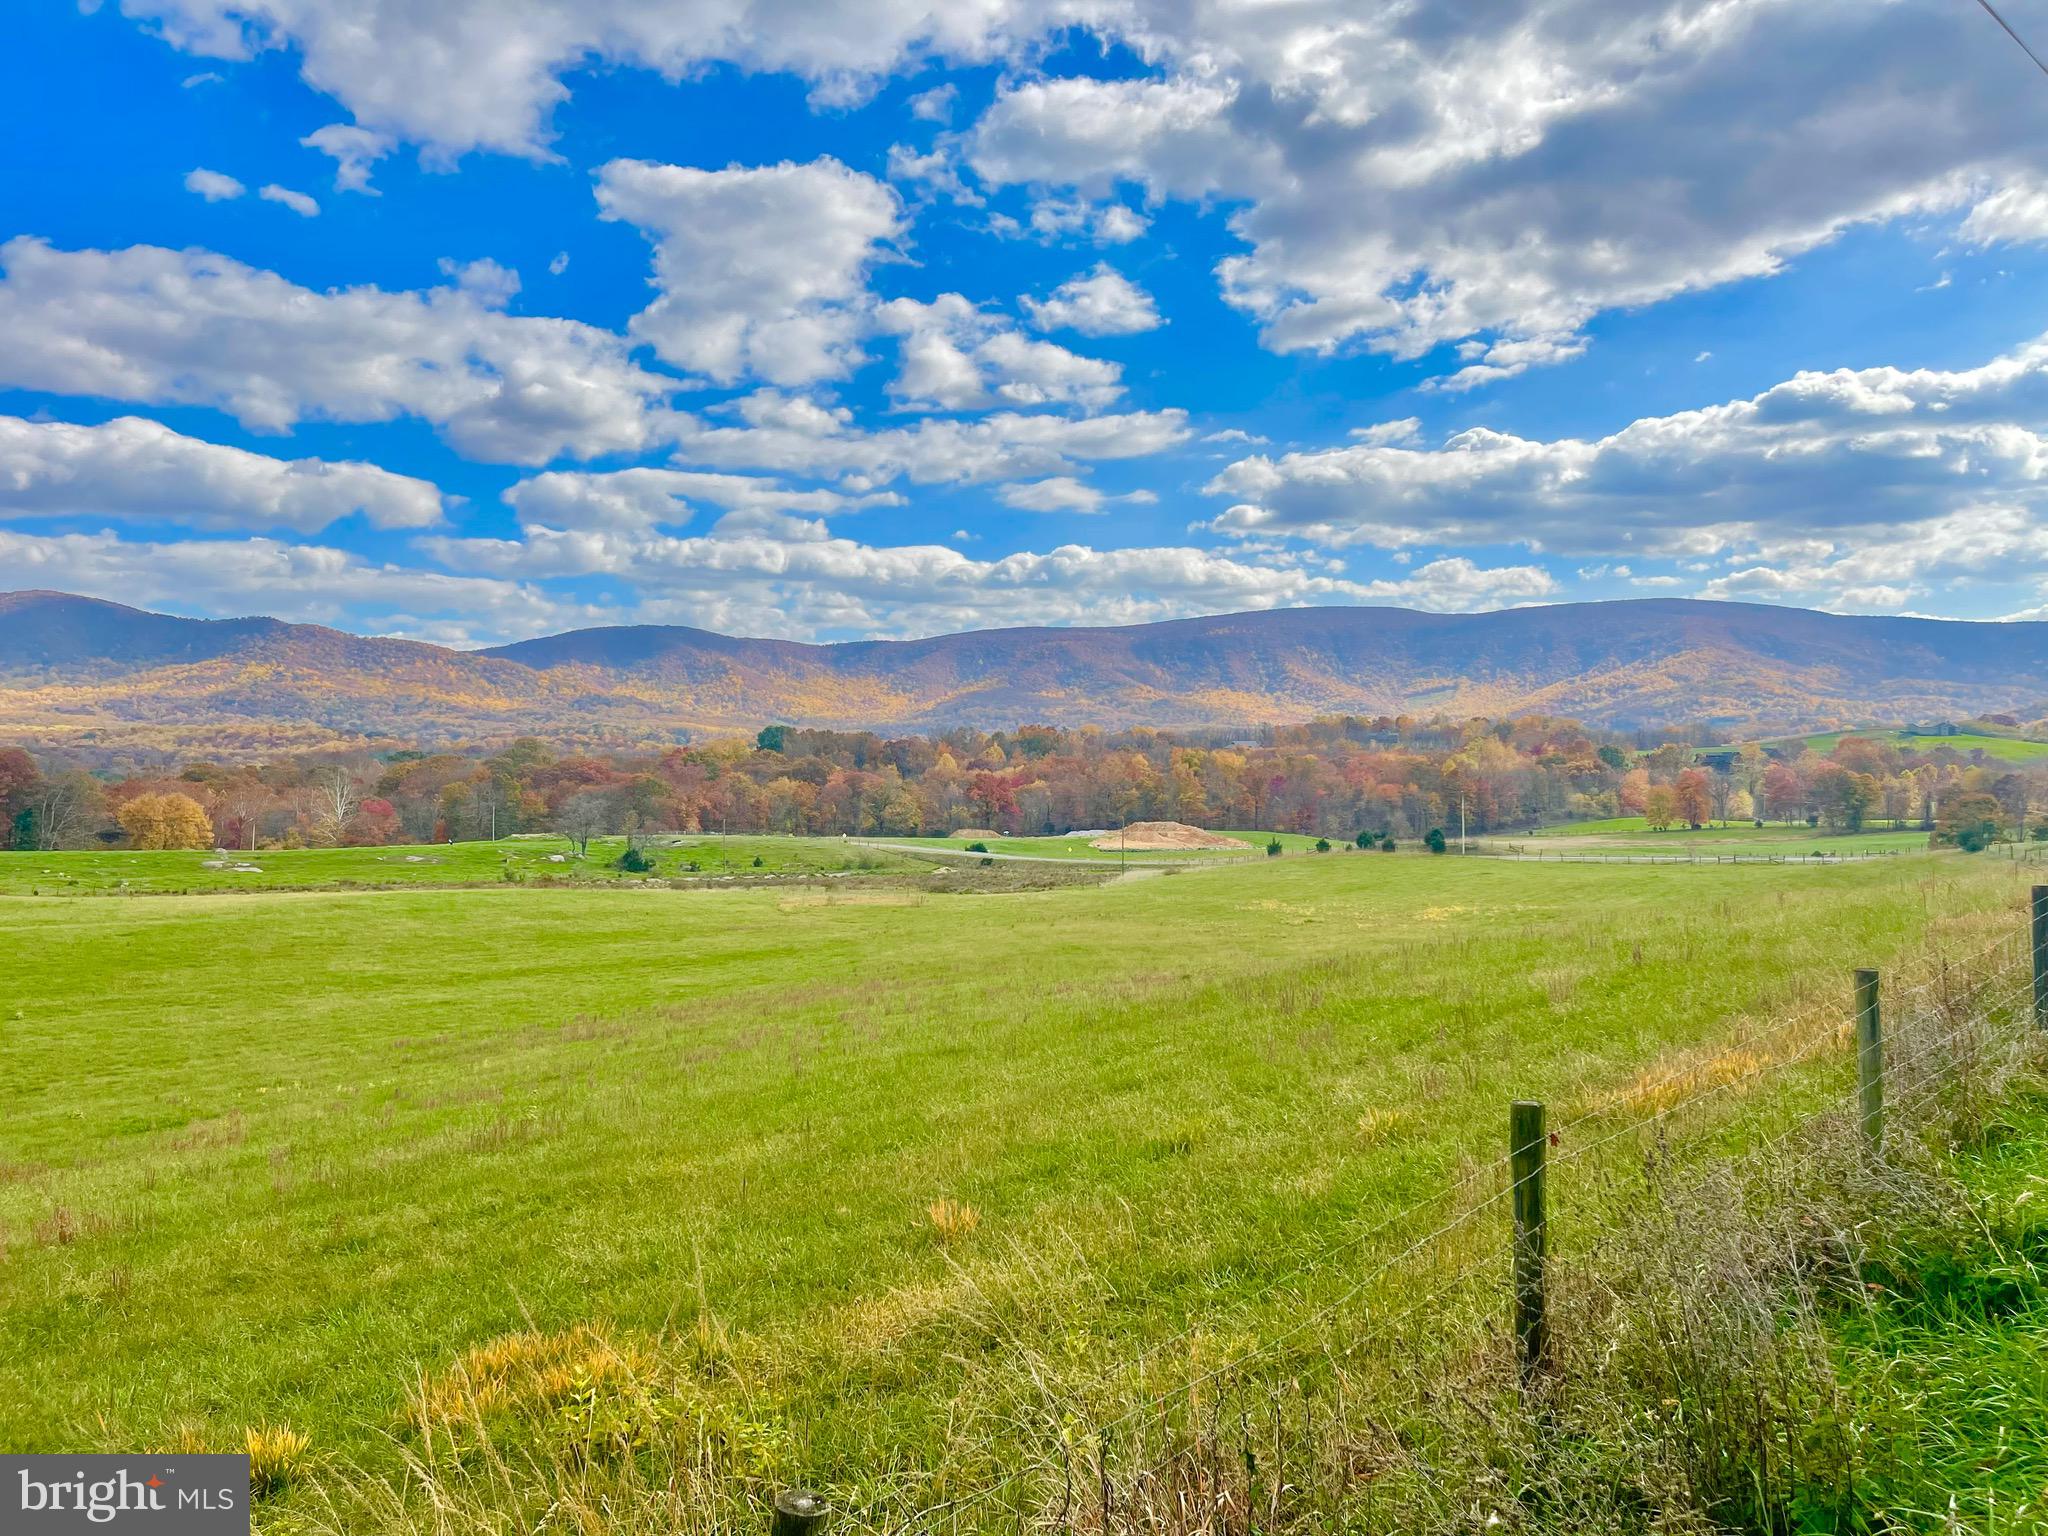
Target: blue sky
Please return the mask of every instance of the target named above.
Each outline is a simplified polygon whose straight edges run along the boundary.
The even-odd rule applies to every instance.
[[[258,612],[468,645],[602,622],[667,622],[810,639],[1143,619],[1307,603],[1385,603],[1452,610],[1609,597],[1698,596],[1962,617],[2048,616],[2048,82],[1978,8],[1945,0],[1747,0],[1719,6],[1525,0],[1482,7],[1022,0],[963,5],[451,0],[430,8],[333,0],[112,0],[28,9],[0,69],[0,437],[0,587],[52,586],[200,616]],[[2021,33],[2048,39],[2048,0],[2012,0]]]

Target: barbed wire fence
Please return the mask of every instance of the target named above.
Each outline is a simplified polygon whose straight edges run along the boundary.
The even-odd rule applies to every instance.
[[[1551,1294],[1610,1289],[1603,1267],[1628,1238],[1629,1212],[1649,1168],[1660,1183],[1737,1179],[1769,1158],[1794,1168],[1852,1141],[1876,1176],[1944,1099],[1973,1092],[1988,1062],[2030,1051],[2048,1029],[2048,886],[2033,887],[2028,923],[1965,955],[1941,950],[1911,979],[1843,976],[1842,1001],[1813,1003],[1701,1047],[1669,1070],[1583,1097],[1546,1128],[1544,1106],[1517,1104],[1510,1148],[1432,1193],[1313,1250],[1257,1290],[1262,1302],[1322,1294],[1250,1344],[1230,1348],[1226,1318],[1204,1318],[1074,1379],[1034,1358],[1027,1373],[1034,1397],[982,1432],[950,1445],[941,1465],[864,1485],[865,1508],[802,1492],[779,1497],[772,1523],[779,1536],[845,1529],[883,1536],[947,1536],[970,1531],[1231,1533],[1277,1522],[1300,1490],[1289,1477],[1281,1424],[1290,1408],[1302,1421],[1292,1455],[1348,1456],[1374,1435],[1350,1432],[1344,1383],[1365,1374],[1397,1381],[1415,1396],[1466,1401],[1507,1385],[1526,1393],[1545,1370]],[[1270,1457],[1251,1424],[1255,1408],[1271,1421]],[[1339,1416],[1317,1435],[1316,1412]]]

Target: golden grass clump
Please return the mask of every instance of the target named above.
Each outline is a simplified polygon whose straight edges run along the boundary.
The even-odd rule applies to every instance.
[[[152,1449],[157,1453],[172,1455],[209,1454],[214,1450],[203,1427],[186,1420],[181,1420],[173,1426]]]
[[[1362,1143],[1369,1146],[1381,1144],[1405,1128],[1413,1117],[1407,1109],[1375,1107],[1357,1118],[1357,1128]]]
[[[284,1490],[308,1469],[311,1438],[287,1425],[265,1425],[246,1427],[244,1434],[245,1447],[250,1460],[251,1491],[258,1497],[273,1495]]]
[[[640,1346],[616,1344],[606,1333],[584,1324],[557,1333],[526,1331],[500,1336],[468,1349],[445,1374],[421,1381],[409,1414],[423,1431],[480,1428],[489,1416],[548,1407],[591,1387],[631,1384],[649,1373],[650,1361]]]
[[[941,1243],[953,1243],[971,1234],[978,1228],[981,1219],[978,1211],[970,1205],[947,1198],[941,1198],[928,1206],[927,1215],[933,1231]]]
[[[1786,1058],[1785,1053],[1736,1046],[1704,1058],[1690,1066],[1673,1070],[1667,1065],[1648,1069],[1622,1088],[1593,1100],[1588,1107],[1597,1112],[1624,1110],[1634,1113],[1662,1113],[1707,1091],[1740,1086],[1760,1079],[1767,1070]]]

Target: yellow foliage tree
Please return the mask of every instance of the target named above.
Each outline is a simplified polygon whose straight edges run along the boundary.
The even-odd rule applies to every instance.
[[[213,826],[198,802],[183,794],[143,794],[121,806],[116,816],[134,848],[150,850],[213,847],[215,836]]]

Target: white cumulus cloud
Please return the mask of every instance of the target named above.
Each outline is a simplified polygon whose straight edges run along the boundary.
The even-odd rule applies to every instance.
[[[903,230],[902,202],[890,186],[828,157],[809,163],[707,170],[635,160],[613,160],[598,171],[597,196],[604,216],[639,226],[655,244],[655,282],[660,296],[633,321],[633,333],[673,364],[727,383],[751,376],[787,386],[845,375],[859,360],[867,272]]]
[[[1374,545],[1387,548],[1518,543],[1554,553],[1730,562],[1741,567],[1714,578],[1705,595],[1865,593],[1936,573],[1979,577],[2048,565],[2048,337],[1975,368],[1946,370],[1879,368],[1802,373],[1750,399],[1637,421],[1601,439],[1529,439],[1476,426],[1435,447],[1368,439],[1348,446],[1241,458],[1213,478],[1207,490],[1233,501],[1214,526],[1242,537],[1289,537],[1327,546]]]
[[[1073,476],[1063,475],[1030,482],[1017,482],[1001,486],[997,493],[1004,504],[1018,510],[1049,513],[1058,512],[1099,513],[1112,503],[1151,504],[1158,500],[1154,493],[1143,489],[1120,495],[1113,495]]]
[[[237,199],[245,194],[246,187],[234,177],[205,168],[196,168],[186,174],[183,183],[186,189],[211,202]]]
[[[1115,363],[1083,356],[1055,344],[1026,338],[1006,320],[982,310],[958,293],[947,293],[929,303],[901,298],[881,306],[875,319],[878,331],[900,337],[901,368],[889,389],[901,404],[927,409],[965,412],[998,406],[1072,405],[1096,410],[1112,404],[1122,392],[1121,371]]]
[[[646,467],[602,473],[552,471],[520,482],[505,493],[505,501],[515,509],[523,525],[564,530],[634,530],[688,523],[698,505],[743,512],[832,514],[900,504],[902,497],[888,492],[851,495],[827,489],[792,489],[772,478]]]
[[[275,184],[267,184],[259,190],[259,198],[282,205],[302,217],[316,217],[320,211],[318,202],[307,194]]]
[[[1104,262],[1088,272],[1061,283],[1046,300],[1025,296],[1020,300],[1038,330],[1070,329],[1089,336],[1133,334],[1153,330],[1164,324],[1150,294]]]
[[[0,243],[0,332],[11,340],[0,352],[0,384],[55,393],[216,407],[258,431],[285,431],[301,420],[382,421],[409,415],[432,421],[459,450],[477,457],[515,463],[645,449],[661,439],[672,383],[634,366],[621,337],[575,321],[507,316],[460,287],[394,292],[367,286],[321,292],[211,252],[138,246],[116,251],[62,251],[29,236]]]
[[[375,162],[391,152],[397,142],[391,135],[348,124],[337,123],[319,129],[301,139],[301,144],[327,155],[336,162],[334,183],[337,190],[379,196],[369,179]]]
[[[358,512],[378,527],[426,527],[441,521],[442,496],[433,484],[364,463],[307,459],[283,460],[186,436],[151,420],[125,416],[95,427],[0,416],[0,519],[56,517],[165,520],[205,529],[273,528],[312,533]]]

